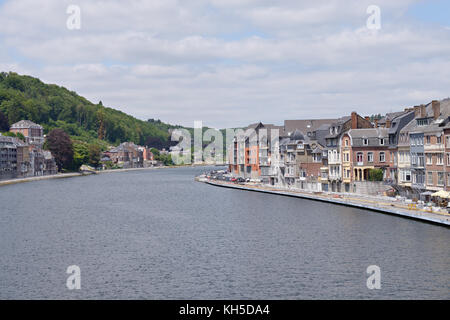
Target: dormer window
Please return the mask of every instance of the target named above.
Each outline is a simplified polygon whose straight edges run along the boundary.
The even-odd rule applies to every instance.
[[[381,138],[380,141],[380,145],[384,145],[384,138]]]
[[[428,119],[418,119],[417,122],[418,126],[423,126],[428,125]]]
[[[363,145],[368,145],[369,143],[369,142],[368,138],[363,138]]]

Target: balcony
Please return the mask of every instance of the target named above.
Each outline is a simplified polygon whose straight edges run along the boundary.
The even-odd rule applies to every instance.
[[[444,144],[425,144],[424,147],[425,152],[429,151],[432,152],[444,152]]]
[[[329,173],[328,178],[330,181],[337,180],[341,180],[341,175],[339,174],[330,174]]]
[[[341,163],[340,158],[336,158],[332,157],[333,158],[328,158],[328,163],[331,164],[339,164]]]

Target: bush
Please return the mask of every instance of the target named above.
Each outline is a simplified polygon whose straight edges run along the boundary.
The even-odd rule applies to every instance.
[[[383,181],[383,170],[381,169],[370,169],[369,172],[369,181]]]

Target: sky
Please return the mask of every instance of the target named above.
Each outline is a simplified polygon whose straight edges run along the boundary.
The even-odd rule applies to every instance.
[[[356,111],[363,116],[402,110],[407,107],[450,96],[450,1],[390,0],[281,0],[277,1],[257,0],[39,0],[0,0],[0,71],[12,71],[37,77],[47,83],[55,83],[74,91],[95,103],[102,101],[103,105],[121,110],[143,120],[151,118],[192,127],[195,120],[201,120],[205,126],[220,128],[244,126],[256,122],[282,124],[284,119],[336,118]],[[366,8],[375,4],[380,10],[380,28],[375,30],[367,27],[367,20],[372,21]],[[80,29],[69,29],[66,23],[72,21],[67,9],[72,4],[80,9]]]

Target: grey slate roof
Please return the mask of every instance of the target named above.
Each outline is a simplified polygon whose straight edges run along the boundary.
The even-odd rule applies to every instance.
[[[11,129],[15,129],[30,128],[42,129],[43,127],[29,120],[22,120],[18,122],[11,125]]]
[[[309,119],[305,120],[285,120],[284,122],[284,126],[286,133],[292,132],[296,130],[297,129],[301,131],[302,133],[307,134],[308,132],[312,132],[316,130],[320,127],[325,124],[330,124],[335,122],[339,120],[337,119]]]
[[[373,137],[380,138],[387,138],[388,136],[388,128],[370,128],[366,129],[349,129],[348,134],[353,138],[375,138]]]
[[[330,138],[334,138],[338,137],[341,133],[342,131],[342,127],[346,122],[351,120],[351,116],[344,116],[340,118],[335,122],[331,123],[330,126],[336,127],[340,127],[340,131],[339,129],[337,133],[332,133],[332,134],[328,132],[328,134],[324,137],[325,139]]]

